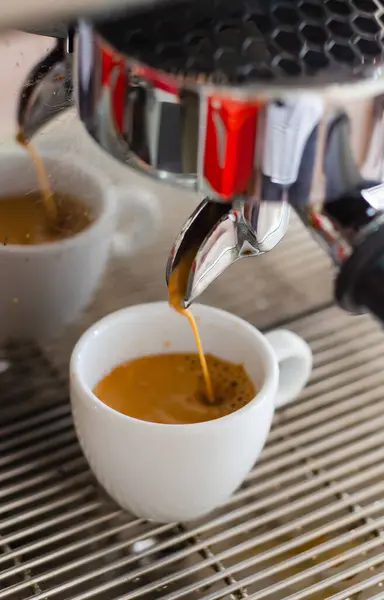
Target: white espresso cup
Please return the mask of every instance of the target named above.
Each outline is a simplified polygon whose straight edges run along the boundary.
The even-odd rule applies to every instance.
[[[97,171],[76,156],[68,158],[46,151],[39,151],[48,175],[53,192],[68,193],[88,207],[94,219],[90,226],[72,237],[57,241],[34,245],[0,245],[0,341],[5,338],[39,338],[57,334],[63,326],[74,320],[90,300],[105,268],[110,249],[119,255],[130,255],[153,238],[157,226],[158,212],[156,200],[134,187],[118,188],[111,186],[108,180]],[[24,149],[0,150],[0,199],[11,195],[26,194],[39,189],[35,170],[30,157]]]
[[[122,362],[145,355],[197,351],[188,321],[170,308],[165,301],[129,307],[111,314],[95,324],[80,338],[73,352],[70,365],[70,391],[74,421],[78,437],[84,453],[99,482],[119,505],[138,516],[161,522],[187,521],[202,517],[226,501],[241,484],[257,459],[266,441],[275,408],[293,400],[308,381],[312,364],[312,353],[306,342],[292,332],[279,329],[265,336],[249,323],[230,313],[204,305],[194,305],[192,311],[197,318],[205,351],[228,361],[243,364],[257,391],[255,397],[240,410],[218,419],[196,424],[159,424],[140,420],[121,414],[100,401],[92,391],[101,378]]]

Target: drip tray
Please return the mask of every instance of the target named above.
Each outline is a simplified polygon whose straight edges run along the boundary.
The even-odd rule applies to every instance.
[[[190,524],[160,525],[135,518],[119,509],[97,486],[80,451],[72,425],[66,382],[38,348],[24,344],[5,348],[0,361],[0,599],[111,600],[149,599],[176,600],[209,600],[250,598],[276,600],[311,599],[356,600],[384,598],[384,336],[380,327],[367,317],[350,317],[332,307],[288,324],[311,343],[314,353],[314,370],[310,383],[297,403],[278,412],[264,453],[240,490],[208,519]]]

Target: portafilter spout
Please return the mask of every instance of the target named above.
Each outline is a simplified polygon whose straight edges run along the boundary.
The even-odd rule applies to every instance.
[[[54,48],[35,66],[29,74],[20,95],[17,114],[18,127],[24,138],[29,139],[44,125],[57,115],[72,105],[73,88],[72,79],[72,34],[68,33],[68,38],[56,40]]]
[[[166,279],[168,284],[172,272],[179,267],[188,272],[186,289],[184,295],[184,307],[187,308],[219,275],[240,258],[261,255],[275,247],[285,234],[289,223],[289,205],[285,202],[256,203],[253,198],[244,198],[238,197],[231,203],[220,203],[205,199],[188,219],[177,237],[170,253],[166,269]]]

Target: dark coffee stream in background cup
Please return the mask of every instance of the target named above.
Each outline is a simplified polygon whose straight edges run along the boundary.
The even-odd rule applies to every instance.
[[[28,193],[17,194],[0,197],[0,242],[3,246],[12,245],[37,245],[69,238],[85,229],[91,224],[92,220],[89,209],[75,197],[64,193],[55,193],[52,198],[55,203],[57,215],[55,224],[48,220],[45,206],[40,191]]]
[[[86,229],[91,223],[93,218],[88,207],[71,194],[53,191],[50,185],[47,173],[42,160],[34,146],[19,133],[16,137],[17,142],[23,146],[30,156],[38,181],[38,189],[19,193],[10,194],[0,197],[0,244],[5,245],[30,245],[58,241],[72,236]]]
[[[54,227],[57,221],[58,214],[56,205],[45,167],[37,151],[30,141],[25,138],[22,132],[19,132],[16,136],[16,141],[26,149],[30,156],[35,169],[39,185],[40,193],[41,193],[47,218],[53,227]]]

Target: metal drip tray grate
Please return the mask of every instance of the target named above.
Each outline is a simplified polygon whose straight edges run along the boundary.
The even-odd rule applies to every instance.
[[[26,598],[68,600],[191,599],[208,600],[252,598],[273,600],[308,599],[358,600],[384,598],[384,444],[384,337],[380,328],[367,317],[351,318],[332,307],[289,324],[311,343],[316,358],[312,379],[299,402],[279,412],[262,457],[242,488],[210,518],[193,524],[160,525],[137,519],[120,510],[97,487],[77,444],[71,421],[66,384],[36,347],[8,347],[0,376],[0,599],[20,600]]]

